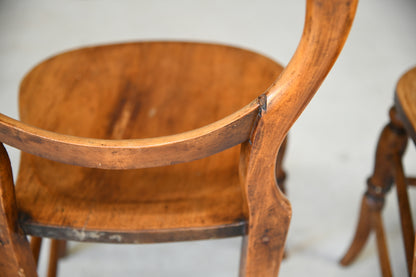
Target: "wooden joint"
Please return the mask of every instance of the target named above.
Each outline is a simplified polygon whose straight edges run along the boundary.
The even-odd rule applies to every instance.
[[[367,187],[369,192],[376,195],[381,195],[384,197],[385,194],[389,192],[392,186],[392,184],[390,184],[387,186],[378,186],[373,184],[370,177],[369,179],[368,177],[367,183]]]
[[[252,127],[250,133],[248,141],[250,145],[252,145],[253,137],[257,128],[259,122],[263,115],[267,110],[267,96],[266,94],[262,94],[257,98],[258,110],[257,116],[255,119]]]
[[[265,94],[263,94],[258,97],[259,109],[259,114],[260,116],[265,112],[267,111],[267,95]]]
[[[385,200],[384,196],[381,197],[370,193],[370,192],[367,191],[365,194],[366,201],[370,209],[379,211],[383,208]]]

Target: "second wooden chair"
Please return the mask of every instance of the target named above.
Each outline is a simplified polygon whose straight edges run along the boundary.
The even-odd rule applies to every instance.
[[[374,231],[376,235],[378,249],[379,259],[382,275],[386,277],[392,275],[381,214],[384,204],[386,194],[391,188],[393,184],[396,184],[406,259],[409,276],[416,276],[416,267],[414,263],[414,230],[407,190],[409,185],[416,185],[416,178],[407,178],[403,169],[402,158],[406,148],[409,136],[416,143],[416,68],[413,68],[401,77],[397,85],[395,95],[395,104],[390,110],[390,121],[384,128],[379,138],[374,169],[372,176],[367,180],[367,190],[364,195],[362,200],[360,216],[354,239],[349,249],[341,261],[341,264],[346,265],[351,264],[361,251],[366,243],[371,232]]]

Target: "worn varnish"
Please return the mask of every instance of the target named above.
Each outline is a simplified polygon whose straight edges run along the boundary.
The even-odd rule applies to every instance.
[[[402,230],[407,267],[409,276],[416,276],[416,272],[414,265],[416,260],[414,254],[414,240],[415,242],[414,230],[410,207],[409,198],[407,192],[407,186],[412,184],[412,178],[406,178],[402,163],[402,158],[407,146],[409,136],[415,143],[416,111],[416,68],[413,68],[401,77],[396,87],[395,98],[395,105],[390,111],[390,121],[384,128],[380,136],[377,147],[375,164],[373,174],[368,180],[367,185],[367,191],[363,197],[359,220],[354,238],[347,252],[341,261],[341,264],[346,265],[351,264],[361,251],[366,243],[371,232],[374,231],[376,235],[381,272],[384,277],[392,276],[392,274],[383,224],[381,214],[385,200],[385,196],[392,186],[396,184]]]
[[[295,55],[283,72],[281,66],[262,55],[232,47],[211,44],[172,42],[140,42],[83,48],[52,57],[34,68],[23,80],[20,92],[21,122],[0,114],[0,141],[23,150],[20,170],[16,186],[16,200],[19,217],[1,228],[13,232],[12,224],[19,226],[29,235],[68,240],[125,243],[143,243],[214,238],[243,235],[244,243],[241,258],[240,276],[277,276],[291,216],[290,204],[277,185],[277,178],[282,179],[280,147],[289,129],[323,81],[341,50],[350,29],[357,3],[353,0],[321,1],[309,0],[307,6],[304,33]],[[27,242],[20,232],[21,243],[27,250],[26,257],[31,257]],[[34,273],[34,262],[26,264]],[[17,259],[13,268],[19,268],[21,262]],[[54,247],[54,258],[61,252]]]

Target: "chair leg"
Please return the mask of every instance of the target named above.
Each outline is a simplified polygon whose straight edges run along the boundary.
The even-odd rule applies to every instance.
[[[377,245],[379,261],[383,277],[388,277],[392,276],[385,235],[381,214],[382,208],[382,202],[378,201],[376,202],[367,195],[364,195],[362,202],[361,211],[359,221],[353,241],[351,244],[349,249],[340,262],[342,265],[346,266],[352,263],[357,257],[365,245],[371,232],[374,231],[376,236]]]
[[[15,193],[10,161],[7,152],[1,142],[0,144],[0,270],[1,276],[26,276],[28,277],[37,276],[36,269],[36,265],[27,239],[18,222],[18,215],[15,197]]]
[[[30,244],[30,245],[33,255],[36,265],[38,265],[38,264],[40,253],[42,242],[42,238],[38,237],[31,237]]]
[[[377,211],[379,212],[374,212],[371,218],[372,224],[373,227],[376,234],[376,238],[378,253],[379,260],[381,271],[383,277],[389,277],[393,276],[392,273],[390,263],[386,241],[384,229],[382,221],[381,211]]]
[[[62,258],[66,256],[67,252],[67,241],[63,240],[59,240],[59,250],[58,255],[59,253],[59,258]]]
[[[287,135],[281,145],[277,156],[276,163],[276,181],[281,191],[286,195],[287,195],[286,179],[287,175],[284,169],[283,168],[283,162],[286,151],[288,139],[288,135]],[[283,255],[284,260],[287,256],[287,252],[285,251]]]
[[[371,231],[375,231],[379,253],[379,260],[383,274],[383,276],[391,276],[390,264],[388,256],[387,248],[381,216],[381,212],[384,205],[385,195],[390,189],[395,178],[395,157],[401,158],[406,148],[408,138],[405,130],[402,124],[396,115],[396,111],[393,107],[390,111],[390,121],[384,128],[380,136],[377,147],[375,163],[373,174],[368,180],[367,185],[367,190],[364,196],[361,208],[360,218],[355,237],[349,249],[346,254],[341,260],[341,265],[348,265],[355,259],[362,249],[368,238]]]
[[[416,240],[415,238],[414,251],[413,261],[412,270],[412,275],[410,276],[415,277],[416,277]],[[415,235],[416,237],[416,234]]]
[[[415,241],[413,223],[410,206],[405,175],[400,157],[396,157],[396,184],[398,201],[402,228],[402,232],[404,243],[408,273],[410,277],[412,270],[413,255],[414,255],[413,251],[414,239]]]
[[[63,240],[57,240],[53,239],[51,240],[50,253],[48,269],[48,277],[55,277],[57,274],[58,265],[59,259],[65,256],[66,250],[66,244],[67,242]]]
[[[347,252],[341,260],[340,263],[345,266],[346,266],[352,263],[361,251],[365,245],[367,241],[372,229],[371,220],[371,212],[369,206],[368,206],[366,197],[364,196],[362,200],[361,209],[358,223],[354,237],[349,249],[348,248]]]
[[[278,274],[279,268],[284,255],[284,248],[291,217],[291,210],[289,206],[287,210],[283,209],[280,213],[281,220],[280,224],[276,225],[271,228],[264,228],[261,226],[253,226],[249,227],[248,233],[243,239],[240,264],[239,277],[256,277],[260,276],[265,277],[276,277]]]
[[[283,256],[285,244],[291,217],[291,205],[278,186],[276,182],[276,166],[272,163],[277,161],[278,150],[275,155],[268,155],[270,158],[274,156],[274,160],[269,162],[262,160],[259,162],[258,157],[264,157],[257,152],[258,150],[255,139],[253,143],[247,142],[242,145],[240,159],[240,173],[243,195],[247,202],[247,212],[248,224],[246,234],[243,240],[240,265],[240,277],[276,277],[278,273]],[[269,149],[261,148],[261,151],[269,151]],[[254,147],[256,151],[251,148]]]

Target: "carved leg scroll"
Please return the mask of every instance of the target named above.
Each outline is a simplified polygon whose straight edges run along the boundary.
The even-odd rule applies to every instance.
[[[12,276],[27,277],[37,276],[36,271],[36,267],[29,244],[24,233],[19,227],[13,180],[9,158],[3,144],[0,143],[0,273],[6,277]]]
[[[401,159],[406,148],[408,137],[399,119],[397,118],[395,109],[393,107],[390,111],[390,123],[382,130],[377,147],[375,165],[373,175],[367,180],[367,190],[363,198],[359,220],[355,235],[349,249],[341,261],[341,265],[349,265],[357,256],[361,251],[367,240],[371,231],[375,231],[379,255],[379,259],[383,276],[392,276],[391,271],[381,214],[385,199],[385,195],[390,189],[395,178],[396,164],[397,158]]]

